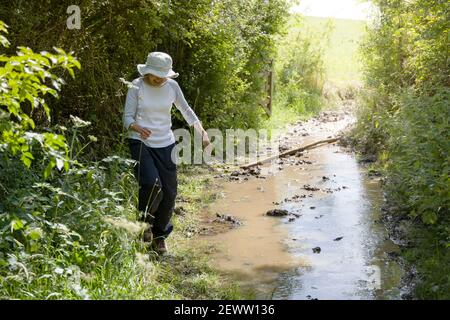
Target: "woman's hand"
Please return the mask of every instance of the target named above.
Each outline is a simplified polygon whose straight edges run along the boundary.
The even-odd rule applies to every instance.
[[[211,143],[208,136],[207,132],[204,130],[203,129],[202,138],[203,146],[204,148],[209,147],[207,146],[211,145]]]
[[[148,128],[142,127],[140,126],[135,123],[134,123],[130,125],[130,129],[131,129],[139,133],[141,137],[141,138],[146,139],[151,135],[151,130],[147,129]]]
[[[148,128],[141,127],[141,131],[139,132],[141,136],[143,139],[147,139],[151,134],[151,130],[147,129]]]
[[[203,147],[205,148],[211,145],[208,135],[206,131],[202,126],[202,125],[200,121],[196,121],[193,125],[197,133],[201,135],[202,139]]]

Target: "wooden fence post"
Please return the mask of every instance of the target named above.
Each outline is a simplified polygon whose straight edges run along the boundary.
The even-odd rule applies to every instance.
[[[267,115],[270,117],[272,113],[273,90],[274,85],[273,68],[273,59],[271,59],[269,65],[269,69],[266,80],[266,86],[265,90],[267,95],[266,98],[261,104]]]

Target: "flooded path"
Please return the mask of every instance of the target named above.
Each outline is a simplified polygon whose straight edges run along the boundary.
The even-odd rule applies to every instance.
[[[253,291],[258,299],[400,299],[398,288],[401,277],[401,269],[388,257],[399,250],[388,238],[386,230],[380,222],[381,206],[383,199],[378,180],[368,176],[365,168],[359,164],[353,154],[334,144],[303,152],[303,156],[284,159],[274,172],[270,170],[274,167],[263,166],[259,175],[233,181],[223,181],[219,199],[209,208],[213,212],[237,217],[243,223],[239,227],[223,233],[200,237],[217,248],[212,258],[214,267],[230,275],[244,287]],[[328,112],[315,119],[292,126],[282,140],[287,147],[299,146],[331,136],[335,136],[354,120],[348,113]],[[264,214],[270,209],[285,209],[290,214],[283,217],[270,217]]]

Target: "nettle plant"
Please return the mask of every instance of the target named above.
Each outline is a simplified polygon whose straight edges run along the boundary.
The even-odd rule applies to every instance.
[[[60,170],[69,168],[69,153],[67,144],[64,136],[51,132],[34,132],[36,126],[31,115],[38,110],[43,110],[48,121],[51,119],[50,109],[46,101],[46,97],[51,96],[58,98],[58,92],[65,81],[55,73],[60,72],[67,72],[74,78],[74,68],[80,69],[80,63],[71,55],[58,48],[54,48],[56,55],[45,51],[37,53],[26,47],[18,47],[17,55],[7,56],[0,53],[0,153],[8,153],[19,157],[25,166],[29,167],[35,158],[32,150],[34,145],[38,145],[44,154],[43,160],[48,162],[44,171],[44,178],[48,177],[55,166]],[[0,21],[0,45],[6,49],[10,44],[5,36],[7,32],[7,25]]]

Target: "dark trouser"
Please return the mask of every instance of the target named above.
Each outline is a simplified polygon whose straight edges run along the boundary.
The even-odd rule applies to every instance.
[[[175,143],[166,147],[158,148],[149,147],[139,140],[135,139],[127,139],[131,153],[132,159],[138,161],[134,169],[134,173],[139,185],[138,209],[142,212],[141,220],[151,224],[154,237],[166,237],[172,232],[173,226],[170,221],[173,213],[177,191],[177,167],[171,158],[171,153]]]

